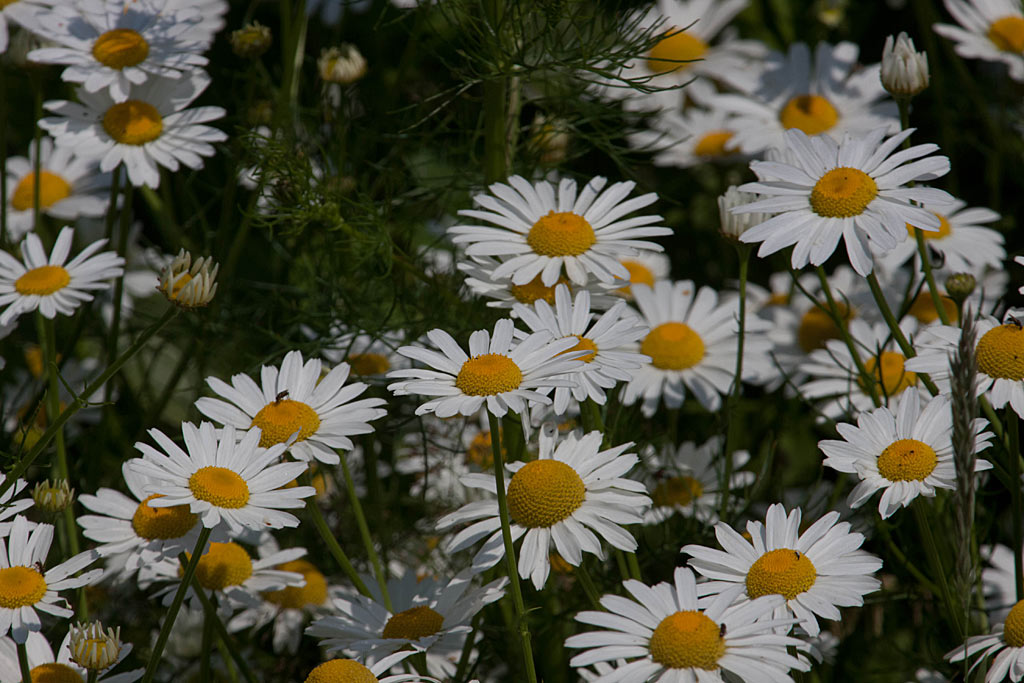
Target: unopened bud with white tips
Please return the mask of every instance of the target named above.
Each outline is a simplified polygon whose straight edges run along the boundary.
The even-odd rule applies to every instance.
[[[71,628],[69,648],[71,660],[90,671],[102,671],[111,667],[117,662],[123,645],[120,640],[120,628],[114,629],[108,628],[105,632],[101,622],[97,621],[89,624],[79,624]]]
[[[48,479],[37,484],[32,491],[32,498],[37,508],[49,513],[55,513],[60,512],[67,508],[74,500],[74,489],[70,488],[67,480],[63,479],[55,480],[52,484]]]
[[[926,52],[917,52],[913,42],[905,32],[901,32],[898,37],[888,36],[884,45],[881,66],[881,80],[885,89],[895,97],[911,97],[918,94],[929,86],[929,70]]]
[[[159,289],[174,305],[188,309],[203,307],[209,304],[217,290],[216,277],[220,266],[213,263],[212,259],[200,257],[193,264],[191,254],[182,249],[176,257],[161,271]]]
[[[739,190],[737,186],[730,186],[723,195],[718,197],[718,204],[720,213],[721,233],[729,239],[739,240],[740,236],[752,227],[767,220],[768,214],[758,212],[748,213],[733,213],[732,209],[742,205],[750,204],[758,199],[758,195]]]

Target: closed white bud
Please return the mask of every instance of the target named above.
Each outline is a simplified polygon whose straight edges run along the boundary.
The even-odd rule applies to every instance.
[[[182,249],[176,257],[161,271],[159,289],[174,305],[188,309],[207,306],[212,300],[217,290],[216,278],[220,265],[212,263],[212,259],[200,257],[193,264],[191,254]]]
[[[348,85],[362,78],[367,73],[367,62],[355,46],[347,43],[336,47],[327,48],[322,51],[317,63],[320,76],[325,82]]]
[[[56,480],[52,483],[48,480],[38,483],[33,489],[32,494],[33,500],[37,508],[49,513],[61,512],[71,504],[74,498],[74,489],[70,488],[67,480],[62,479]]]
[[[881,66],[881,81],[887,91],[895,97],[910,97],[918,94],[929,86],[929,72],[926,52],[916,52],[913,42],[905,32],[901,32],[898,37],[888,36],[884,45]]]
[[[109,668],[117,663],[122,647],[120,639],[120,628],[103,630],[102,622],[97,621],[89,624],[80,624],[71,627],[70,642],[70,656],[73,661],[88,670],[93,671],[102,671]]]
[[[739,190],[736,186],[730,186],[723,195],[718,197],[718,204],[720,213],[721,233],[729,238],[738,240],[740,236],[752,227],[768,219],[769,214],[757,212],[751,213],[733,213],[731,209],[754,202],[758,199],[757,195]]]

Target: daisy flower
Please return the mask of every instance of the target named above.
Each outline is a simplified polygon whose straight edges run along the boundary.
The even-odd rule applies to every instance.
[[[567,287],[559,285],[556,289],[556,301],[554,309],[545,300],[538,301],[532,307],[519,304],[515,308],[517,315],[534,333],[547,332],[557,339],[573,339],[577,343],[569,350],[587,352],[580,360],[584,361],[583,366],[569,376],[575,382],[573,387],[558,387],[554,389],[554,410],[556,415],[563,415],[569,407],[570,398],[580,402],[590,399],[602,405],[606,402],[605,390],[614,387],[617,382],[631,380],[633,371],[649,361],[647,357],[625,348],[634,345],[649,332],[622,300],[594,321],[590,309],[590,293],[585,290],[579,292],[573,301]],[[529,334],[521,332],[524,337]]]
[[[470,622],[483,607],[504,597],[508,579],[503,577],[480,587],[472,587],[473,576],[468,570],[445,582],[431,577],[421,578],[415,571],[407,570],[400,579],[388,580],[388,591],[393,609],[389,610],[383,604],[378,586],[372,586],[373,598],[357,594],[338,597],[331,604],[334,614],[317,619],[305,632],[320,641],[320,645],[329,653],[344,651],[353,654],[360,662],[371,663],[396,655],[391,666],[408,656],[425,653],[428,672],[433,676],[453,677],[466,638],[471,631]]]
[[[206,65],[208,60],[199,54],[204,48],[202,40],[203,32],[195,29],[196,20],[189,21],[187,14],[168,12],[163,3],[144,0],[117,3],[100,0],[81,0],[72,7],[57,5],[50,11],[37,13],[37,26],[34,32],[46,41],[58,44],[31,51],[26,58],[35,63],[68,65],[62,73],[63,81],[82,84],[86,92],[93,93],[106,88],[113,101],[122,102],[128,99],[130,90],[153,76],[177,79]]]
[[[34,19],[35,13],[46,7],[56,4],[56,0],[12,0],[0,7],[0,54],[6,53],[8,47],[11,27],[8,22],[13,21],[16,25],[20,24],[29,30],[33,30],[37,27]]]
[[[715,526],[716,536],[724,551],[692,544],[683,547],[682,551],[692,556],[689,565],[708,580],[700,585],[701,595],[729,594],[739,585],[743,589],[735,599],[739,605],[766,595],[782,595],[786,601],[773,609],[775,619],[794,616],[809,635],[816,636],[820,630],[817,617],[840,620],[839,607],[863,605],[863,596],[878,589],[881,583],[871,575],[883,566],[881,559],[859,549],[864,540],[863,534],[851,533],[849,522],[839,522],[839,513],[833,511],[823,516],[800,533],[802,513],[798,507],[787,514],[783,505],[774,503],[768,510],[765,523],[751,521],[746,524],[750,542],[722,521]]]
[[[474,295],[488,298],[487,306],[495,308],[514,309],[516,303],[530,305],[542,300],[554,306],[555,300],[555,288],[561,285],[569,288],[572,295],[584,288],[571,282],[563,274],[556,282],[549,286],[543,283],[539,274],[527,283],[519,285],[514,284],[510,277],[495,278],[493,274],[501,265],[501,261],[485,256],[476,256],[469,260],[462,260],[456,264],[456,268],[466,276],[465,282]],[[615,304],[616,298],[607,292],[613,291],[613,286],[591,280],[585,287],[591,294],[592,307],[599,310],[604,310]],[[654,252],[643,252],[659,256],[663,256]],[[628,269],[627,261],[622,262]],[[509,315],[515,315],[514,310]]]
[[[507,184],[495,183],[489,187],[491,194],[476,195],[473,200],[481,209],[461,210],[458,214],[498,226],[472,225],[453,226],[448,230],[456,244],[467,244],[466,254],[501,257],[504,262],[490,275],[498,279],[511,276],[514,285],[525,285],[539,275],[544,286],[553,286],[563,274],[578,285],[585,285],[591,276],[604,283],[613,283],[616,277],[626,279],[629,274],[619,260],[640,250],[663,251],[661,246],[640,238],[663,236],[673,233],[670,228],[655,226],[663,219],[658,215],[626,216],[658,201],[653,192],[626,200],[635,186],[634,182],[618,182],[605,189],[606,178],[594,177],[578,194],[576,182],[567,178],[560,180],[557,187],[548,181],[532,183],[519,176],[512,176]]]
[[[775,215],[745,232],[739,239],[747,243],[762,242],[758,255],[764,257],[795,244],[790,263],[796,270],[808,264],[821,265],[831,256],[842,237],[851,263],[858,273],[865,276],[873,270],[873,260],[865,240],[870,239],[880,250],[889,251],[906,239],[908,223],[924,230],[938,231],[941,222],[935,214],[911,203],[950,203],[950,195],[934,188],[905,186],[910,182],[937,178],[949,172],[949,158],[942,156],[927,156],[938,149],[934,144],[919,145],[895,152],[914,130],[909,128],[886,139],[886,128],[878,128],[859,137],[846,135],[840,143],[827,136],[809,137],[800,130],[786,131],[784,140],[792,162],[754,161],[750,165],[760,181],[743,185],[739,189],[766,196],[760,200],[733,209],[734,213],[767,212]]]
[[[339,322],[334,322],[329,329],[328,335],[323,339],[324,344],[319,353],[327,360],[335,364],[347,362],[351,369],[351,374],[356,377],[380,379],[391,369],[408,367],[408,360],[397,354],[396,350],[402,343],[404,336],[399,332],[390,332],[386,331],[373,335],[360,331],[351,329]]]
[[[688,280],[675,282],[664,280],[655,283],[653,288],[643,285],[633,285],[632,291],[643,318],[650,330],[639,346],[639,351],[651,358],[651,363],[634,372],[621,397],[623,404],[630,405],[642,398],[644,416],[652,416],[662,398],[670,409],[681,405],[688,389],[707,410],[718,410],[722,395],[729,391],[735,374],[738,328],[737,316],[738,299],[720,302],[718,293],[708,287],[696,288],[693,282]],[[753,379],[771,373],[772,367],[767,355],[770,344],[759,332],[766,326],[752,315],[747,320],[744,356],[744,379]]]
[[[1008,68],[1010,77],[1015,81],[1024,82],[1024,15],[1019,0],[944,0],[945,7],[959,25],[935,24],[933,28],[937,33],[955,42],[956,53],[966,59],[980,59],[1004,64]]]
[[[55,657],[47,638],[38,632],[30,632],[25,644],[28,663],[33,681],[61,683],[65,681],[86,681],[90,672],[72,660],[70,648],[71,634],[65,636]],[[22,683],[22,678],[15,641],[4,636],[0,641],[0,683]],[[123,643],[118,653],[116,661],[94,680],[103,683],[132,683],[143,677],[144,668],[122,673],[111,674],[110,671],[128,656],[132,649],[131,643]]]
[[[714,98],[714,107],[737,116],[732,143],[745,153],[752,154],[783,146],[784,131],[799,130],[810,136],[826,134],[837,139],[848,133],[859,137],[880,128],[887,132],[898,131],[897,107],[883,87],[880,78],[880,64],[858,66],[859,47],[849,42],[842,42],[834,46],[824,42],[817,44],[812,65],[809,46],[801,42],[791,46],[787,56],[773,51],[765,60],[766,65],[757,88],[745,95],[722,95]]]
[[[1013,551],[1007,546],[1000,544],[989,546],[981,546],[979,550],[981,558],[986,558],[988,564],[982,570],[981,576],[985,595],[985,607],[993,620],[1004,620],[1016,601],[1015,563]]]
[[[799,647],[802,641],[776,632],[777,627],[790,625],[791,621],[772,620],[771,615],[784,602],[779,596],[765,596],[734,607],[732,603],[739,591],[731,590],[711,600],[699,600],[694,574],[690,569],[676,567],[673,583],[663,582],[651,587],[635,580],[623,581],[623,586],[633,599],[612,595],[604,595],[599,602],[608,612],[584,611],[575,616],[577,621],[607,629],[577,634],[565,640],[568,648],[589,648],[572,658],[570,665],[580,667],[622,659],[627,660],[596,681],[619,683],[647,681],[715,683],[736,678],[747,683],[773,682],[778,683],[793,682],[788,672],[792,669],[807,671],[810,666],[787,652],[788,646]]]
[[[64,606],[66,602],[58,593],[92,584],[102,573],[103,569],[95,569],[73,576],[97,559],[100,555],[94,550],[82,552],[47,570],[43,570],[53,538],[54,526],[47,524],[36,524],[19,515],[12,524],[9,536],[0,540],[0,636],[9,634],[16,643],[25,643],[30,631],[40,631],[41,624],[37,610],[62,618],[73,616],[74,611]]]
[[[27,483],[24,479],[17,479],[14,484],[0,496],[0,537],[5,537],[10,533],[14,520],[12,519],[34,504],[34,500],[30,497],[14,499],[25,490]],[[0,474],[0,486],[6,482],[6,476]]]
[[[150,480],[144,491],[160,496],[149,500],[150,507],[161,508],[188,505],[191,512],[199,515],[203,526],[214,529],[223,523],[233,537],[245,529],[261,530],[297,526],[300,520],[282,509],[304,507],[303,499],[315,494],[312,486],[286,487],[308,468],[305,462],[276,463],[286,448],[284,443],[265,449],[257,447],[262,434],[258,428],[249,430],[238,441],[234,427],[224,427],[219,438],[213,424],[204,422],[198,428],[186,421],[182,427],[186,450],[182,449],[159,430],[150,428],[149,433],[164,452],[140,442],[134,444],[144,457],[127,463],[133,471]]]
[[[620,263],[626,268],[629,273],[628,279],[619,281],[619,284],[627,283],[615,290],[615,293],[628,299],[632,299],[632,285],[641,284],[653,287],[656,281],[669,278],[671,270],[671,262],[668,256],[655,252],[645,252],[635,256],[621,259]],[[601,308],[594,303],[597,308]]]
[[[678,109],[665,109],[650,117],[646,124],[651,128],[628,136],[631,146],[640,151],[653,151],[652,163],[656,166],[687,168],[710,162],[733,162],[742,154],[734,138],[737,128],[737,119],[733,114],[719,107],[706,109],[698,104]]]
[[[352,401],[366,390],[367,385],[359,382],[345,385],[351,367],[346,363],[337,365],[321,379],[322,363],[319,359],[310,359],[304,363],[300,351],[289,351],[280,367],[261,366],[261,387],[245,374],[234,375],[230,385],[215,377],[206,378],[210,388],[224,400],[204,397],[197,400],[195,405],[202,414],[222,424],[241,430],[257,427],[261,430],[260,447],[265,448],[286,443],[287,451],[296,459],[305,461],[318,460],[327,464],[338,464],[340,460],[337,449],[351,449],[355,446],[348,436],[373,433],[368,421],[379,419],[387,413],[379,407],[385,403],[383,399],[373,398]]]
[[[623,477],[636,463],[637,456],[626,452],[632,442],[601,451],[602,433],[595,431],[581,437],[570,434],[556,444],[554,426],[550,423],[541,429],[539,454],[536,460],[506,464],[506,470],[513,475],[505,480],[512,540],[523,539],[518,558],[519,576],[530,579],[539,591],[544,586],[550,571],[550,549],[552,542],[559,555],[572,566],[580,566],[584,550],[604,559],[601,538],[616,548],[630,552],[637,548],[636,539],[619,525],[641,523],[643,510],[650,505],[643,483]],[[442,531],[466,522],[472,522],[452,537],[446,547],[449,553],[464,549],[485,538],[485,542],[473,559],[474,570],[481,571],[497,564],[505,555],[496,497],[469,504],[439,519],[438,529]],[[461,479],[467,487],[482,489],[496,496],[494,474],[470,474]]]
[[[77,158],[73,149],[55,148],[52,138],[46,136],[40,140],[40,177],[39,200],[40,212],[66,222],[71,222],[80,216],[97,217],[106,214],[108,199],[106,189],[109,185],[109,175],[97,173],[96,161]],[[28,157],[13,156],[6,159],[7,179],[7,228],[9,237],[15,241],[33,229],[35,197],[35,145],[31,144]]]
[[[1016,603],[1006,617],[1005,622],[994,626],[990,634],[968,637],[965,643],[944,656],[949,662],[957,662],[977,656],[970,669],[972,671],[983,661],[994,655],[995,659],[990,663],[985,678],[985,683],[997,683],[1008,679],[1015,682],[1020,681],[1024,678],[1024,600]]]
[[[440,352],[414,346],[404,346],[397,351],[402,355],[425,364],[431,369],[394,370],[388,374],[389,378],[402,380],[389,385],[389,389],[397,395],[418,394],[437,397],[419,406],[416,415],[432,412],[442,418],[460,414],[466,416],[475,415],[484,404],[491,414],[501,417],[510,410],[523,416],[528,403],[550,404],[552,400],[538,391],[543,387],[571,386],[572,382],[558,377],[579,368],[584,363],[574,358],[582,356],[583,352],[569,352],[578,342],[573,338],[552,341],[549,333],[534,333],[518,343],[514,343],[514,322],[507,318],[495,323],[493,335],[486,330],[476,330],[469,338],[468,356],[449,334],[439,329],[430,330],[426,336]]]
[[[818,445],[826,457],[823,464],[838,471],[859,475],[861,480],[848,497],[848,504],[853,508],[861,507],[877,490],[885,489],[879,503],[879,514],[885,520],[901,507],[907,507],[918,495],[934,497],[937,489],[956,489],[956,479],[952,440],[952,413],[949,396],[943,395],[935,396],[922,409],[920,396],[915,392],[904,392],[900,397],[895,415],[887,406],[860,413],[857,426],[844,423],[837,424],[836,429],[844,440],[822,440]],[[977,417],[973,423],[975,453],[987,448],[991,433],[984,431],[986,420]],[[983,471],[992,467],[988,461],[978,459],[974,471]]]
[[[57,146],[74,148],[83,158],[99,160],[101,171],[107,172],[124,163],[131,184],[156,188],[160,182],[159,166],[175,172],[182,165],[194,169],[203,168],[202,156],[213,156],[215,150],[211,143],[224,141],[228,137],[221,130],[201,124],[224,117],[226,111],[220,107],[205,106],[188,109],[188,105],[209,85],[210,78],[199,70],[175,79],[149,79],[143,84],[132,87],[127,100],[117,103],[106,90],[92,94],[79,87],[77,95],[82,104],[63,100],[50,100],[43,106],[57,116],[40,119],[39,126],[54,136]]]
[[[25,313],[38,310],[44,317],[54,319],[58,313],[71,316],[80,304],[94,299],[89,290],[103,290],[110,286],[110,281],[122,275],[124,259],[111,251],[96,254],[106,243],[106,239],[94,241],[69,262],[68,258],[72,245],[74,230],[70,227],[63,227],[59,233],[48,259],[39,236],[29,233],[21,244],[22,261],[4,252],[0,252],[0,317],[0,325],[6,325]]]

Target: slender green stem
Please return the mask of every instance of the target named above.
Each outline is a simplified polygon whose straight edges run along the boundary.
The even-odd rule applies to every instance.
[[[35,157],[33,161],[33,230],[41,233],[41,175],[42,171],[41,154],[42,129],[37,125],[42,116],[43,88],[37,76],[33,73],[30,77],[34,96],[35,112],[34,141],[33,145],[35,153]]]
[[[217,617],[211,612],[205,612],[203,626],[201,646],[200,664],[199,681],[205,681],[210,680],[211,668],[211,651],[213,644],[213,620]]]
[[[643,580],[637,557],[634,552],[628,552],[624,551],[624,553],[631,578],[641,581]]]
[[[0,104],[0,142],[0,152],[6,155],[7,151],[7,128],[8,116],[7,105],[8,101],[7,94],[7,72],[3,65],[0,65]],[[7,193],[7,173],[6,162],[0,165],[0,248],[6,249],[8,244],[7,219],[8,210],[7,205],[8,200]]]
[[[875,273],[873,272],[866,277],[873,296],[880,311],[903,354],[906,359],[916,356],[916,351],[906,338],[885,298]],[[938,395],[939,391],[928,375],[921,373],[916,373],[918,377],[933,396]],[[879,377],[882,371],[879,363]]]
[[[359,592],[366,597],[373,597],[371,593],[343,550],[327,524],[325,520],[314,495],[306,499],[306,508],[314,525],[317,529],[335,560]],[[302,475],[303,484],[309,484],[309,476],[308,471]]]
[[[601,610],[600,599],[600,594],[592,578],[582,562],[579,567],[576,568],[575,572],[580,584],[587,596],[593,608],[597,610]]]
[[[871,398],[876,407],[881,406],[881,401],[876,390],[877,381],[875,376],[868,371],[855,342],[849,332],[847,325],[847,316],[843,315],[836,302],[823,267],[818,266],[816,270],[828,307],[827,311],[839,331],[842,338],[850,353],[859,374],[865,390]],[[791,270],[791,276],[798,287],[800,286],[794,272]]]
[[[99,671],[93,669],[89,669],[87,676],[87,683],[97,683],[99,674]]]
[[[533,659],[531,638],[526,617],[526,611],[519,580],[517,563],[511,535],[510,518],[508,509],[504,479],[504,465],[501,447],[500,420],[488,411],[494,466],[495,482],[502,533],[506,558],[506,565],[520,638],[527,682],[536,683],[537,679]]]
[[[122,272],[121,276],[116,279],[113,297],[113,311],[107,346],[107,352],[108,366],[116,358],[121,324],[125,273]],[[131,226],[132,194],[132,185],[129,180],[124,187],[123,200],[119,229],[117,253],[123,258],[127,259],[128,240]],[[113,389],[113,382],[109,382],[104,389],[104,400],[109,402]]]
[[[939,589],[939,594],[945,606],[947,612],[957,634],[958,640],[962,641],[965,637],[965,629],[960,620],[958,606],[954,601],[949,585],[946,570],[944,569],[933,531],[932,523],[928,518],[924,507],[927,503],[920,497],[911,505],[921,538],[924,542],[926,554],[932,575],[936,577]]]
[[[491,39],[494,55],[490,68],[492,73],[483,83],[484,169],[486,182],[502,181],[507,177],[510,158],[508,143],[508,97],[509,79],[501,72],[504,65],[500,63],[501,55],[501,26],[503,22],[504,0],[483,0],[485,17],[492,33]]]
[[[599,431],[604,433],[604,421],[601,412],[601,407],[592,399],[588,398],[580,404],[581,412],[581,419],[583,424],[584,432]]]
[[[628,580],[632,578],[627,565],[624,553],[620,550],[616,548],[614,552],[616,563],[623,581]]]
[[[112,175],[110,191],[105,219],[105,229],[104,234],[109,243],[113,236],[113,227],[117,213],[116,208],[117,197],[120,189],[121,165],[119,165],[113,170]]]
[[[244,679],[250,683],[255,683],[256,679],[251,670],[248,663],[217,614],[215,607],[204,589],[193,574],[190,581],[194,591],[201,603],[204,611],[204,617],[210,618],[210,622],[219,640],[227,649],[231,659],[236,663]],[[207,680],[200,677],[200,680]]]
[[[455,683],[462,683],[466,680],[469,667],[469,662],[481,624],[483,617],[483,612],[481,611],[474,616],[471,625],[471,630],[466,639],[463,646],[458,663],[455,675],[452,680]]]
[[[1022,504],[1019,430],[1019,419],[1016,413],[1011,409],[1006,409],[1004,413],[1010,444],[1008,453],[1010,461],[1009,465],[1011,502],[1012,508],[1012,525],[1016,597],[1018,601],[1024,599],[1024,569],[1022,555],[1024,551],[1024,522]]]
[[[355,486],[345,454],[341,454],[341,464],[349,500],[356,520],[360,535],[372,565],[376,579],[381,590],[383,601],[389,611],[393,611],[392,605],[387,585],[387,577],[374,545],[361,503],[356,493]]]
[[[727,519],[730,499],[729,494],[729,483],[732,477],[733,462],[732,453],[735,447],[736,432],[739,427],[738,412],[739,399],[742,393],[743,362],[745,341],[746,296],[749,262],[751,248],[748,244],[736,242],[739,276],[738,331],[735,370],[732,388],[726,402],[726,436],[723,446],[723,454],[724,464],[719,489],[721,497],[720,504],[720,518]]]
[[[894,541],[888,527],[888,523],[883,521],[875,526],[879,529],[888,549],[918,582],[924,588],[935,595],[941,596],[942,593],[938,586],[932,581],[908,558]]]
[[[922,230],[915,228],[915,236],[923,270],[933,304],[941,321],[945,326],[950,324],[949,317],[943,304],[941,295],[935,281],[930,255],[926,246],[924,233]]]
[[[143,676],[142,683],[151,683],[161,660],[162,654],[187,591],[190,586],[203,551],[212,530],[204,526],[200,533],[195,546],[183,573],[182,579],[169,607]]]
[[[32,678],[31,676],[27,653],[27,649],[25,643],[17,643],[16,647],[20,671],[21,671],[22,683],[32,683]]]

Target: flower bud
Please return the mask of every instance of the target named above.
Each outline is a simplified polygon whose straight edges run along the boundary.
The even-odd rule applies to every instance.
[[[929,72],[926,52],[916,52],[913,42],[904,31],[898,37],[888,36],[884,45],[881,66],[881,80],[885,89],[895,97],[911,97],[918,94],[929,86]]]
[[[327,48],[322,51],[317,63],[320,75],[325,82],[342,84],[347,85],[355,82],[362,78],[367,72],[367,62],[355,46],[347,43],[336,47]]]
[[[254,59],[260,57],[268,50],[272,43],[272,35],[269,27],[264,26],[254,21],[235,31],[230,34],[230,41],[233,51],[237,56],[250,59]]]
[[[733,208],[754,202],[758,198],[756,194],[741,191],[735,186],[730,186],[723,195],[718,197],[721,224],[721,233],[728,238],[738,241],[741,235],[752,227],[766,220],[770,215],[758,212],[737,214],[732,212]]]
[[[976,278],[969,273],[955,273],[947,277],[945,284],[945,288],[947,293],[956,303],[958,307],[973,293],[976,285]]]
[[[79,665],[90,671],[101,671],[109,668],[117,662],[122,646],[120,639],[120,628],[103,630],[102,622],[97,621],[90,624],[80,624],[71,627],[70,640],[70,658]]]
[[[213,264],[212,259],[199,257],[193,265],[191,254],[182,249],[176,257],[162,271],[158,288],[170,302],[181,308],[190,309],[207,306],[212,300],[217,290],[216,276],[219,269],[219,264]]]
[[[530,148],[536,152],[542,164],[550,166],[556,165],[564,161],[567,155],[570,138],[566,122],[560,119],[547,117],[539,113],[531,124],[529,142]]]
[[[56,513],[61,512],[69,506],[74,500],[74,489],[70,488],[67,480],[59,479],[52,483],[48,480],[39,483],[33,488],[32,497],[37,508],[47,513]]]

